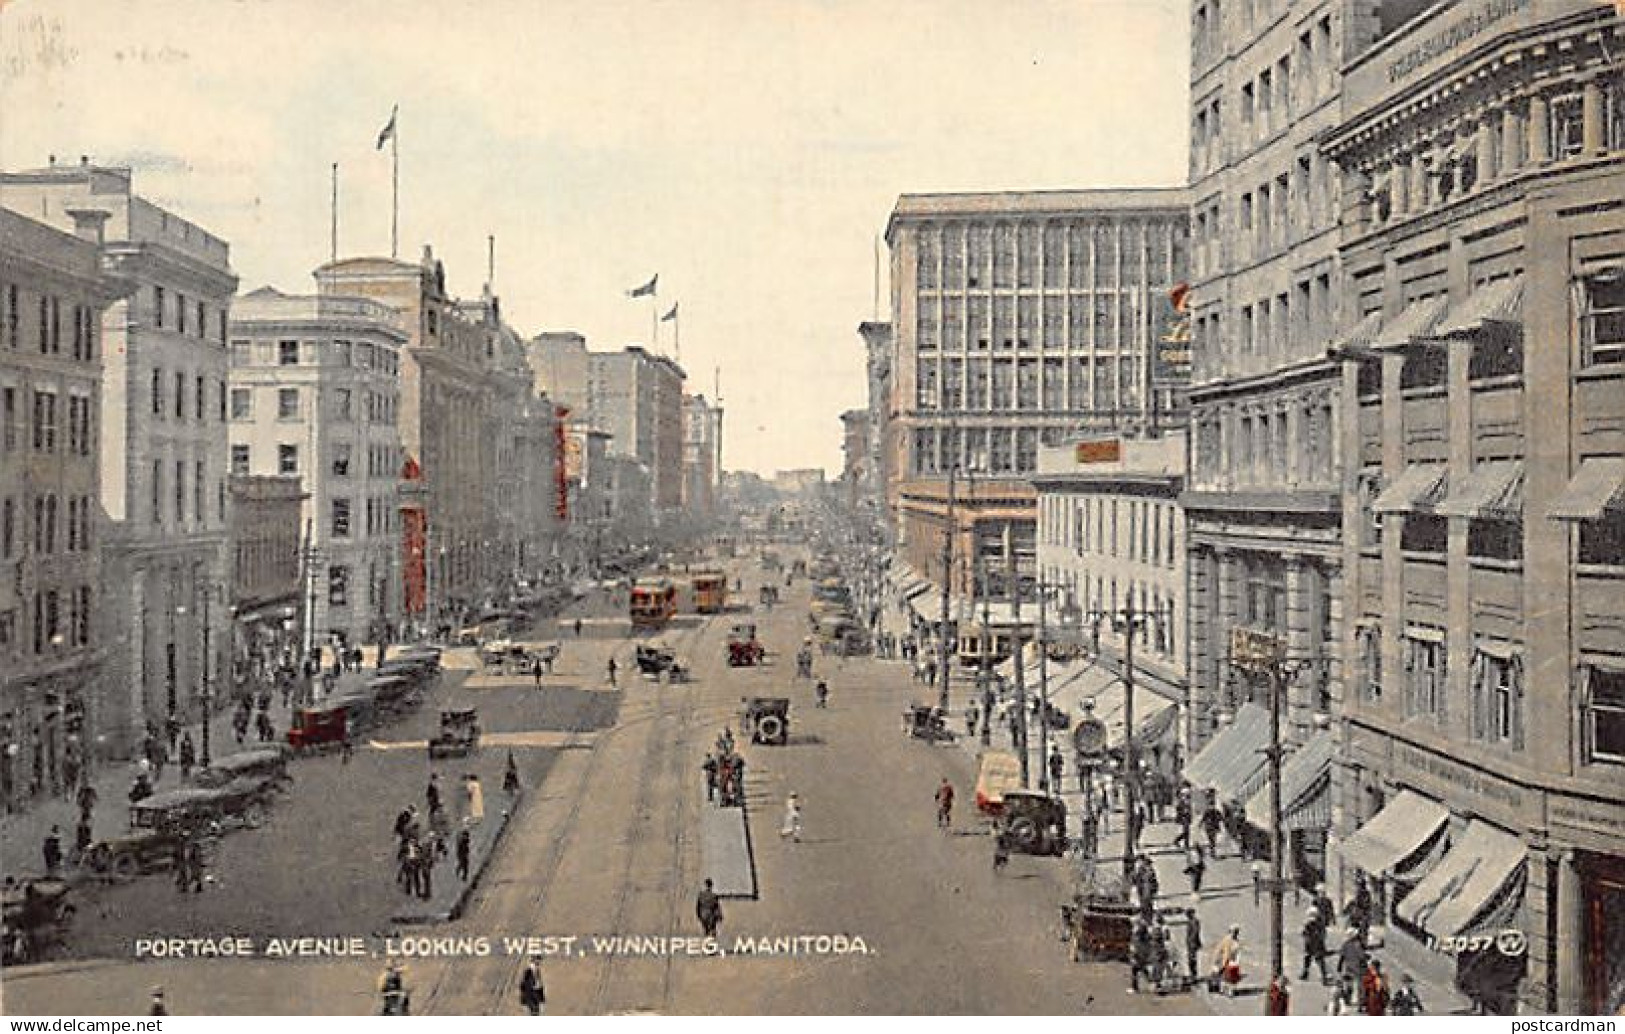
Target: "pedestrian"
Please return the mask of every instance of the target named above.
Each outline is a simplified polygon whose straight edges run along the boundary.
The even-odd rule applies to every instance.
[[[160,986],[153,986],[150,991],[148,1016],[168,1016],[169,1012],[166,1005],[164,988]]]
[[[539,967],[539,956],[533,954],[527,962],[519,984],[519,995],[521,1004],[531,1016],[541,1016],[545,1010],[545,991]]]
[[[468,819],[477,825],[483,822],[485,815],[485,809],[483,799],[483,787],[477,775],[470,773],[465,775],[464,782],[465,813]]]
[[[88,814],[82,816],[76,827],[74,857],[77,862],[83,860],[93,841],[93,835],[91,822]]]
[[[967,705],[964,716],[967,738],[974,738],[976,734],[978,715],[978,710],[974,704]]]
[[[52,825],[42,844],[42,854],[47,875],[55,876],[60,867],[62,860],[62,849],[59,825]]]
[[[714,891],[712,879],[706,878],[696,900],[696,913],[705,937],[715,938],[723,915],[719,897]]]
[[[1223,814],[1216,802],[1210,802],[1202,814],[1202,827],[1208,843],[1208,854],[1215,859],[1219,858],[1217,847],[1218,834],[1223,822]]]
[[[1290,1014],[1290,986],[1287,977],[1283,974],[1276,976],[1272,979],[1267,992],[1265,1015],[1270,1016],[1286,1016]]]
[[[822,709],[827,707],[827,703],[829,691],[827,683],[823,678],[817,680],[815,688],[815,706]]]
[[[513,754],[510,749],[507,756],[503,785],[503,791],[511,796],[517,794],[521,788],[520,774]]]
[[[1213,975],[1210,979],[1210,986],[1217,985],[1227,997],[1232,997],[1241,979],[1241,971],[1240,960],[1242,948],[1241,927],[1237,924],[1232,924],[1224,938],[1217,945],[1213,959]]]
[[[718,785],[718,772],[719,766],[715,755],[708,752],[702,764],[708,803],[714,802]]]
[[[461,881],[467,881],[469,873],[471,846],[471,836],[469,828],[465,825],[458,832],[455,843],[456,867],[457,878]]]
[[[1009,855],[1009,842],[1008,835],[1001,831],[996,834],[994,840],[993,867],[995,874],[1001,871],[1008,865]]]
[[[133,804],[153,795],[153,789],[151,781],[147,773],[143,772],[138,772],[127,795],[130,802]]]
[[[1199,980],[1199,957],[1202,947],[1202,939],[1200,921],[1194,908],[1188,908],[1185,913],[1186,925],[1185,941],[1187,967],[1192,986]]]
[[[1367,940],[1373,916],[1374,904],[1372,892],[1364,874],[1356,872],[1356,891],[1354,897],[1346,911],[1349,922],[1358,930],[1363,941]]]
[[[354,741],[353,734],[348,728],[341,742],[341,765],[348,765],[353,758],[354,750]]]
[[[1336,917],[1332,901],[1326,892],[1324,884],[1320,884],[1315,887],[1312,905],[1319,913],[1322,920],[1329,930]]]
[[[77,800],[82,821],[88,824],[92,813],[98,801],[98,794],[94,786],[87,782],[82,785],[78,791]]]
[[[250,719],[248,708],[240,708],[233,716],[232,724],[236,741],[239,747],[244,745]]]
[[[581,618],[577,617],[574,621],[573,625],[575,637],[580,638],[582,634],[583,623]]]
[[[391,960],[386,965],[386,969],[379,982],[379,991],[381,998],[381,1015],[410,1015],[410,997],[404,979],[404,974],[398,962]]]
[[[1151,954],[1150,959],[1150,974],[1154,990],[1161,992],[1166,990],[1170,967],[1169,932],[1163,918],[1159,915],[1153,920],[1150,931]]]
[[[397,883],[403,893],[409,896],[414,893],[417,881],[417,868],[420,851],[417,841],[410,837],[403,837],[399,842],[397,854]]]
[[[425,797],[427,809],[431,815],[442,808],[442,793],[440,785],[438,772],[432,772],[425,787]]]
[[[608,681],[611,687],[616,687],[617,664],[613,656],[607,661],[607,673]]]
[[[201,844],[194,838],[189,838],[185,846],[186,862],[186,872],[189,879],[191,892],[198,894],[202,893],[205,880],[205,867]]]
[[[1052,746],[1050,754],[1047,762],[1050,779],[1050,787],[1055,793],[1059,793],[1061,789],[1064,769],[1064,760],[1058,746]]]
[[[411,805],[402,809],[398,814],[393,827],[394,833],[398,840],[405,839],[415,819],[415,810]]]
[[[1393,993],[1389,1006],[1389,1014],[1395,1016],[1418,1016],[1424,1013],[1423,1005],[1415,989],[1413,976],[1405,973],[1401,978],[1401,986]]]
[[[780,831],[781,837],[790,837],[796,842],[800,842],[802,827],[802,811],[800,802],[796,793],[792,792],[787,799],[785,809],[784,821]]]
[[[268,713],[264,711],[258,711],[256,718],[256,729],[260,742],[271,742],[274,738],[274,731]]]
[[[1386,976],[1382,973],[1380,961],[1375,958],[1370,958],[1367,963],[1367,968],[1361,978],[1361,998],[1364,1014],[1368,1016],[1382,1016],[1387,1014],[1390,1001],[1390,990]]]
[[[1206,867],[1205,859],[1200,846],[1190,848],[1187,854],[1187,862],[1184,871],[1190,881],[1192,894],[1199,895]]]
[[[171,755],[176,752],[178,739],[182,726],[176,714],[170,713],[165,720],[165,730],[168,746],[168,751]]]
[[[1349,928],[1338,952],[1338,969],[1340,989],[1346,1000],[1353,1002],[1366,968],[1366,955],[1365,942],[1356,929]]]
[[[196,750],[189,729],[182,736],[178,754],[180,767],[183,780],[188,779],[197,761]]]
[[[1189,848],[1191,828],[1193,817],[1189,788],[1181,788],[1175,805],[1176,813],[1176,818],[1180,831],[1173,843],[1183,848]]]
[[[431,846],[426,846],[414,842],[415,854],[413,870],[415,889],[420,900],[429,900],[432,896],[432,873],[435,860],[435,854]]]
[[[1314,906],[1308,910],[1301,932],[1304,956],[1300,973],[1300,980],[1307,980],[1311,964],[1318,966],[1322,985],[1328,983],[1326,964],[1326,920]]]
[[[955,792],[953,787],[947,778],[943,777],[935,795],[937,807],[937,824],[939,828],[949,828],[951,824],[952,812]]]
[[[1151,935],[1148,923],[1143,916],[1134,918],[1130,941],[1130,994],[1139,994],[1141,975],[1148,975],[1151,958]]]
[[[534,687],[539,691],[542,687],[542,682],[544,671],[544,664],[541,658],[538,658],[533,662],[532,671],[534,682]]]

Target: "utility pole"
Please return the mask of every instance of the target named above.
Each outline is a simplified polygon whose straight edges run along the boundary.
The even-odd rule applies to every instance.
[[[1136,604],[1132,586],[1127,591],[1122,609],[1090,611],[1087,616],[1095,625],[1096,662],[1099,663],[1099,621],[1109,620],[1114,628],[1124,633],[1124,660],[1122,676],[1124,687],[1124,759],[1122,777],[1124,800],[1124,836],[1123,861],[1125,879],[1131,873],[1135,857],[1133,832],[1136,824],[1135,807],[1140,776],[1134,724],[1135,670],[1134,641],[1140,627],[1147,622],[1164,620],[1161,613],[1141,610]]]
[[[957,433],[949,438],[955,445],[955,455],[949,465],[948,490],[943,548],[944,586],[938,642],[939,647],[938,684],[938,706],[944,717],[949,714],[950,694],[950,656],[949,633],[950,603],[953,590],[954,573],[953,568],[953,540],[957,530],[956,502],[958,458],[957,453]]]
[[[1049,771],[1049,701],[1047,689],[1047,656],[1046,599],[1050,587],[1040,579],[1036,585],[1038,599],[1039,615],[1037,643],[1039,648],[1040,739],[1040,788],[1047,792],[1059,794],[1060,786],[1050,786]]]
[[[979,676],[982,698],[980,702],[983,711],[981,733],[981,743],[985,746],[991,745],[991,728],[993,717],[991,658],[991,618],[986,569],[978,547],[976,557],[977,579],[980,585],[982,608],[982,618],[980,630],[980,671]]]
[[[1012,525],[1007,521],[1004,532],[1005,557],[1012,601],[1012,619],[1011,638],[1016,704],[1019,717],[1014,727],[1020,762],[1021,786],[1025,789],[1030,788],[1030,757],[1027,726],[1028,720],[1024,676],[1023,646],[1020,633],[1020,615],[1021,593],[1014,548]]]

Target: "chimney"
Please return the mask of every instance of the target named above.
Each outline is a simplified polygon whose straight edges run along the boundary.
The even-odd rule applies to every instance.
[[[110,216],[108,211],[97,209],[71,209],[66,212],[74,220],[76,236],[99,246],[105,243],[105,223]]]

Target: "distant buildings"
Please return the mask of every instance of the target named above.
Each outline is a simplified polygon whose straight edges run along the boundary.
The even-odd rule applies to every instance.
[[[672,519],[682,507],[683,475],[682,389],[686,374],[674,361],[633,345],[618,352],[588,353],[588,420],[593,426],[610,433],[610,453],[639,462],[648,473],[650,488],[649,507],[651,520]]]
[[[703,521],[715,516],[717,503],[716,497],[720,451],[720,432],[721,410],[710,403],[704,395],[687,395],[683,401],[683,511],[690,519]]]
[[[874,472],[871,465],[874,455],[871,431],[870,413],[868,409],[853,409],[841,413],[843,465],[841,480],[846,505],[854,511],[874,498]]]
[[[109,746],[126,738],[129,716],[108,708],[110,690],[125,690],[116,680],[111,634],[117,631],[107,610],[100,573],[105,525],[101,513],[103,310],[123,293],[124,285],[102,273],[99,244],[103,218],[86,211],[76,237],[0,208],[0,665],[0,806],[9,810],[39,796],[71,792]]]
[[[228,536],[232,551],[228,597],[232,617],[230,689],[243,689],[274,676],[280,668],[298,668],[312,587],[307,585],[302,529],[308,496],[299,475],[247,475],[234,473],[228,480],[230,522]]]
[[[0,204],[66,232],[99,222],[103,265],[130,283],[131,292],[102,313],[100,357],[102,376],[99,428],[101,503],[110,522],[102,566],[108,593],[102,627],[110,663],[98,733],[111,753],[128,753],[150,732],[197,718],[203,689],[220,672],[227,641],[225,545],[227,520],[226,403],[228,311],[236,286],[226,242],[134,193],[130,170],[82,164],[0,174]]]

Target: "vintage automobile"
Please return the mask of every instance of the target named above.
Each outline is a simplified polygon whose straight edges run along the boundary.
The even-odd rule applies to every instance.
[[[480,737],[480,728],[477,708],[441,710],[439,732],[428,744],[428,754],[431,759],[468,755],[478,748]]]
[[[29,877],[15,878],[7,876],[0,900],[3,904],[3,939],[0,943],[0,951],[6,964],[25,964],[42,959],[64,934],[76,911],[70,899],[69,886],[65,880],[54,877]]]
[[[634,661],[640,673],[658,678],[662,674],[668,671],[676,665],[676,655],[672,649],[661,644],[639,645],[635,648]]]
[[[1066,829],[1066,807],[1061,797],[1042,792],[1012,788],[1004,790],[995,833],[1004,837],[1008,849],[1013,853],[1046,856],[1063,856],[1069,847]]]
[[[745,700],[742,725],[752,743],[768,745],[785,745],[789,742],[789,698],[752,697]]]
[[[1006,752],[988,750],[980,754],[975,795],[975,802],[978,812],[986,816],[997,817],[1002,813],[1005,794],[1020,789],[1020,761],[1015,755]]]
[[[214,834],[229,822],[248,828],[256,828],[264,822],[272,785],[247,777],[217,788],[185,787],[150,796],[132,804],[130,811],[130,828],[127,833],[93,844],[85,858],[94,871],[127,878],[168,865],[172,861],[176,846],[201,833]]]
[[[397,716],[414,708],[420,700],[420,681],[407,674],[397,672],[375,675],[365,683],[365,690],[372,698],[377,711]]]
[[[914,704],[902,712],[903,732],[910,738],[927,740],[929,742],[952,741],[955,737],[947,725],[946,718],[940,708],[928,705]]]
[[[733,626],[726,639],[727,660],[730,667],[756,666],[765,658],[765,649],[758,639],[756,625],[752,623],[741,623]]]
[[[282,744],[269,747],[249,750],[214,759],[209,765],[194,772],[190,780],[193,785],[207,789],[221,788],[239,780],[257,780],[276,789],[286,789],[292,782],[292,775],[287,769],[292,750]]]
[[[338,745],[372,724],[375,708],[373,697],[365,691],[355,690],[331,698],[317,705],[294,711],[292,724],[286,735],[289,745],[297,751],[319,749]]]

